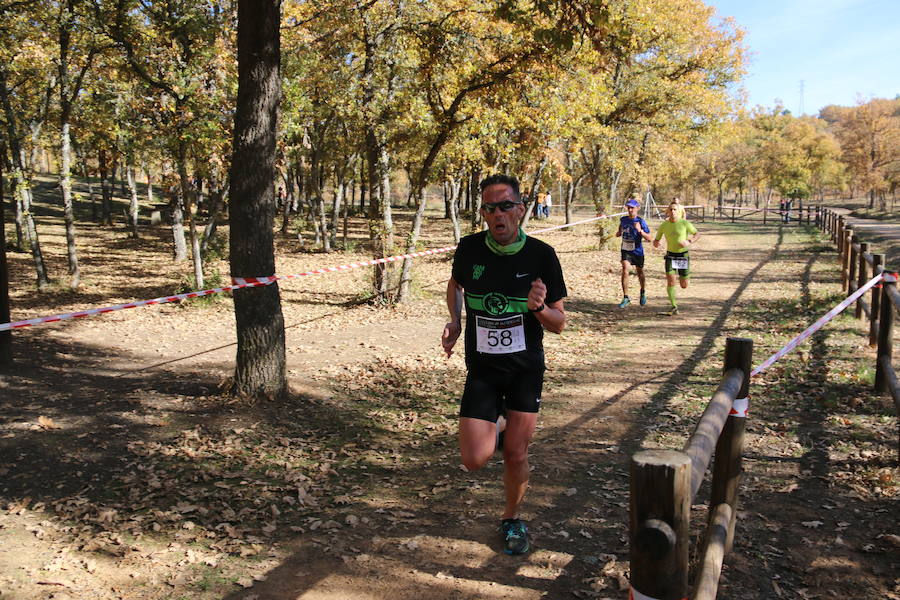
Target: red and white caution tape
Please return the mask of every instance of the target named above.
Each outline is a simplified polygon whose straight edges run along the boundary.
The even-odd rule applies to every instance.
[[[874,277],[858,289],[853,293],[793,339],[786,345],[753,370],[750,376],[754,376],[764,371],[782,357],[794,349],[801,343],[839,314],[885,277],[883,273]]]
[[[732,407],[729,414],[737,418],[746,418],[748,413],[749,405],[749,397],[744,398],[739,398],[734,400]]]
[[[269,285],[275,281],[343,271],[406,259],[441,254],[454,250],[456,245],[405,254],[316,269],[300,273],[281,276],[267,276],[242,278],[232,277],[232,285],[151,299],[74,312],[5,323],[0,323],[0,331],[24,328],[37,325],[84,317],[144,306],[170,303],[239,289]],[[531,234],[536,234],[581,224],[618,215],[605,215],[573,223],[532,231]]]
[[[29,327],[35,325],[56,322],[69,319],[74,319],[144,306],[169,303],[220,293],[246,287],[252,287],[257,284],[247,283],[180,294],[152,299],[133,302],[111,306],[45,317],[24,320],[7,323],[0,323],[0,331]]]

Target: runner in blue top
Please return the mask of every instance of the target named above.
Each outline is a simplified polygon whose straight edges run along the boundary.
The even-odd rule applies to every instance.
[[[619,308],[625,308],[631,301],[628,293],[630,265],[634,265],[640,284],[640,295],[639,300],[641,307],[646,304],[644,265],[644,254],[642,242],[646,240],[651,242],[650,228],[646,221],[637,215],[641,204],[636,199],[632,198],[625,203],[628,214],[621,217],[619,226],[616,236],[622,238],[621,257],[621,282],[623,293],[623,300],[619,303]]]

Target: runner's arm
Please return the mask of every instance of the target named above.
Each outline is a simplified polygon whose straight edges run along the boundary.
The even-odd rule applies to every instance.
[[[685,247],[689,245],[693,245],[700,236],[700,232],[695,229],[692,235],[682,242],[682,246]]]
[[[446,324],[441,337],[441,343],[444,350],[449,358],[452,354],[453,348],[462,330],[461,321],[461,315],[463,303],[463,289],[461,285],[457,283],[455,279],[451,277],[448,281],[446,295],[446,301],[451,320]]]
[[[650,231],[649,225],[644,222],[638,224],[635,228],[641,237],[646,241],[651,241],[652,237]],[[648,227],[645,232],[644,226]]]
[[[558,334],[562,332],[564,328],[566,319],[563,303],[563,298],[554,302],[545,302],[546,299],[547,287],[540,278],[532,282],[532,286],[528,296],[527,303],[528,308],[546,330]]]

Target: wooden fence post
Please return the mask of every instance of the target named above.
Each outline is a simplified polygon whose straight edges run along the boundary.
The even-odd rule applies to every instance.
[[[849,290],[849,264],[851,244],[851,238],[853,234],[851,225],[845,223],[842,235],[841,255],[840,253],[841,266],[842,290]]]
[[[802,226],[803,220],[803,203],[802,199],[798,199],[798,208],[797,219],[798,227]]]
[[[749,401],[749,389],[753,344],[753,339],[730,337],[726,339],[725,359],[723,373],[733,368],[740,368],[745,375],[729,416],[717,441],[713,468],[710,501],[710,508],[726,502],[732,509],[725,549],[725,553],[730,552],[733,542],[738,490],[742,472],[742,454],[747,408]]]
[[[848,297],[853,289],[852,284],[856,282],[858,262],[858,251],[856,245],[858,244],[859,240],[858,236],[851,231],[848,237],[848,262],[847,285]]]
[[[630,466],[630,504],[629,519],[630,541],[630,581],[632,589],[646,596],[660,600],[682,600],[688,596],[689,560],[689,528],[691,499],[691,460],[684,452],[669,450],[647,450],[633,454]]]
[[[763,214],[763,224],[766,224],[767,222],[768,207],[766,206],[764,206],[762,210]]]
[[[878,339],[880,312],[880,305],[883,283],[880,282],[873,287],[871,291],[871,310],[870,319],[869,342],[869,347],[874,347],[878,344]],[[873,276],[879,272],[878,268],[884,264],[885,258],[885,254],[873,254]]]
[[[876,392],[882,394],[889,391],[888,376],[882,365],[883,360],[892,361],[892,348],[893,326],[895,309],[888,292],[889,287],[896,289],[896,283],[891,276],[891,281],[886,280],[882,281],[880,312],[876,362],[875,384],[874,388]]]
[[[864,242],[859,243],[857,284],[856,289],[860,288],[868,281],[868,263],[865,256],[868,251],[868,243]],[[855,304],[855,315],[857,319],[861,319],[863,316],[863,306],[858,300]],[[860,300],[863,298],[861,295]]]
[[[844,218],[841,214],[837,218],[837,224],[835,233],[833,239],[837,246],[839,253],[843,251],[844,222]]]

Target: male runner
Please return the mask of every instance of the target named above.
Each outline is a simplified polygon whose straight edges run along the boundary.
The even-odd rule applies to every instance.
[[[525,494],[529,477],[528,447],[536,425],[544,374],[543,329],[560,334],[566,324],[563,300],[567,293],[560,264],[554,250],[548,244],[526,235],[519,225],[526,209],[520,197],[518,180],[504,175],[493,175],[481,182],[482,215],[489,229],[462,239],[456,250],[446,298],[451,320],[445,327],[440,341],[449,358],[462,329],[461,308],[466,301],[465,355],[468,372],[460,406],[459,439],[462,462],[467,470],[474,471],[486,464],[496,450],[498,414],[505,413],[506,424],[503,447],[505,502],[500,528],[505,553],[522,554],[529,551],[526,523],[519,518],[519,508]]]
[[[658,249],[661,237],[666,236],[667,250],[665,257],[665,267],[667,282],[667,292],[671,306],[670,315],[676,315],[678,311],[676,297],[675,276],[678,272],[681,287],[687,289],[690,275],[689,256],[688,247],[694,243],[700,236],[694,225],[685,219],[678,219],[678,212],[679,204],[674,200],[666,208],[667,220],[660,223],[653,245]]]
[[[630,266],[634,265],[640,284],[640,291],[639,302],[642,307],[646,304],[645,277],[643,269],[644,261],[643,240],[651,241],[650,229],[645,220],[638,216],[640,204],[636,199],[632,198],[624,203],[628,214],[621,217],[616,237],[622,237],[621,256],[621,282],[623,293],[623,298],[618,308],[625,308],[631,301],[628,294],[629,272]]]

